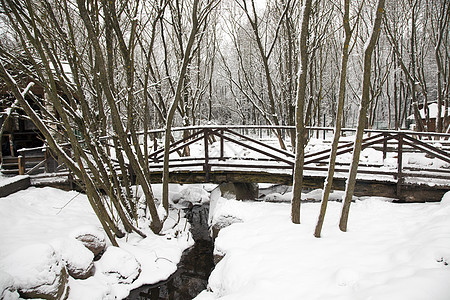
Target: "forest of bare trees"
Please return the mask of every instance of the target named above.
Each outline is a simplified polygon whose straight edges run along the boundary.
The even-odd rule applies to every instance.
[[[206,124],[230,124],[297,125],[297,133],[293,130],[284,136],[280,129],[273,130],[282,148],[300,149],[306,143],[304,126],[358,127],[361,100],[365,103],[366,128],[413,129],[424,131],[449,132],[450,66],[449,32],[450,2],[442,0],[386,0],[382,14],[377,16],[377,8],[381,1],[369,0],[280,0],[213,0],[108,1],[104,0],[0,0],[0,82],[2,93],[7,90],[16,100],[6,97],[1,99],[5,117],[11,110],[23,110],[35,123],[54,152],[83,183],[92,204],[111,240],[125,232],[138,231],[137,221],[142,209],[151,216],[153,232],[160,231],[165,217],[154,200],[148,169],[148,130],[155,128],[166,128],[166,144],[171,138],[170,127]],[[127,179],[119,180],[113,175],[115,162],[119,164],[123,175],[127,172],[126,163],[131,165],[144,196],[138,200]],[[40,100],[26,87],[30,84],[42,87],[46,97]],[[380,22],[375,40],[370,44],[375,20]],[[62,148],[65,143],[71,144],[71,156]],[[308,6],[308,24],[304,27],[305,10]],[[437,115],[428,107],[437,103]],[[366,51],[369,44],[373,47],[369,56]],[[368,69],[368,78],[362,74]],[[184,154],[190,155],[187,147]]]

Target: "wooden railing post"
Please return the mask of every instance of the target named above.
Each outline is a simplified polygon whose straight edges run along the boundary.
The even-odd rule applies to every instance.
[[[18,163],[19,175],[24,175],[25,173],[25,157],[21,155],[19,155],[18,158]]]
[[[49,156],[48,154],[48,150],[49,149],[45,148],[42,150],[44,153],[44,162],[45,160],[44,168],[44,172],[47,173],[49,172],[48,161],[49,163],[48,156]]]
[[[46,169],[46,173],[52,173],[56,172],[58,163],[57,164],[57,160],[52,156],[52,154],[51,150],[47,147],[45,152],[45,156],[46,164],[45,163]]]
[[[156,151],[158,150],[157,139],[157,134],[155,131],[153,134],[153,150]]]
[[[74,178],[72,173],[69,168],[68,180],[69,184],[71,190],[74,190]]]
[[[157,138],[157,134],[155,131],[153,134],[153,152],[156,153],[157,149],[158,150]],[[153,160],[156,164],[158,162],[157,155],[155,154],[153,156]]]
[[[324,113],[323,118],[323,127],[325,128],[326,127],[326,123],[325,119],[326,115]],[[326,136],[326,130],[324,129],[323,132],[323,140],[325,140]]]
[[[131,164],[132,163],[128,164],[128,171],[130,179],[130,183],[133,185],[137,184],[136,183],[136,175],[132,166]]]
[[[397,197],[401,198],[400,197],[401,191],[401,186],[403,182],[402,166],[403,140],[403,134],[399,134],[398,143],[397,156],[398,162],[397,185]]]
[[[10,151],[11,154],[9,155],[13,156],[15,155],[14,150],[14,145],[13,136],[12,134],[8,134],[9,143]]]
[[[205,159],[204,166],[205,178],[208,183],[209,180],[209,148],[208,137],[209,131],[206,127],[204,130],[204,145]]]
[[[387,135],[385,132],[383,135],[384,138],[383,143],[383,163],[387,156]]]
[[[224,136],[224,131],[222,128],[220,131],[220,160],[224,160],[224,141],[223,134]]]

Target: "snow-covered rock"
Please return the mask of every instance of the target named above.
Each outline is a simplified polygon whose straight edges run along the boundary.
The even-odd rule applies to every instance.
[[[0,270],[0,299],[7,300],[15,300],[19,299],[19,295],[15,288],[14,287],[14,280],[12,276],[7,273]]]
[[[259,189],[258,184],[254,183],[237,183],[227,182],[219,185],[216,189],[220,191],[220,196],[227,199],[249,200],[253,200],[258,198],[259,193]]]
[[[446,207],[450,207],[450,191],[448,192],[446,192],[443,196],[441,202],[441,206]]]
[[[83,245],[91,251],[94,255],[96,257],[104,251],[106,247],[106,242],[104,233],[99,229],[95,227],[91,226],[83,226],[85,227],[80,227],[75,230],[70,235],[84,244]]]
[[[361,162],[365,162],[370,163],[374,161],[382,161],[383,154],[382,151],[379,151],[369,147],[362,150],[361,153],[360,158]]]
[[[232,224],[237,223],[241,223],[244,221],[243,220],[237,217],[230,215],[221,215],[213,221],[213,223],[211,227],[213,240],[214,239],[218,236],[218,235],[221,229],[222,229],[231,225]]]
[[[287,195],[283,195],[279,193],[272,193],[263,197],[263,200],[267,202],[289,202],[291,198],[291,194]]]
[[[76,279],[85,279],[93,275],[94,271],[94,262],[93,264],[94,254],[90,250],[86,248],[82,242],[78,240],[70,238],[58,240],[52,243],[56,251],[59,252],[68,272],[69,275]]]
[[[62,262],[52,246],[48,244],[35,244],[18,249],[17,251],[3,259],[1,263],[1,268],[8,273],[14,278],[14,286],[22,297],[28,298],[63,299],[66,293],[67,273]]]
[[[97,263],[98,270],[108,277],[112,283],[124,283],[129,284],[133,282],[139,275],[141,271],[141,265],[131,253],[127,251],[120,248],[113,246],[109,246],[106,250],[102,257]]]
[[[203,189],[198,187],[188,187],[181,190],[181,191],[177,193],[177,197],[173,197],[172,200],[174,203],[178,203],[186,201],[194,204],[195,203],[204,203],[209,201],[209,193]]]

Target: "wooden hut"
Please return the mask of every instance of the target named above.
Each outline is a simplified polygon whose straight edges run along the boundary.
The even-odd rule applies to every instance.
[[[433,103],[428,104],[428,109],[429,121],[427,122],[426,114],[424,105],[423,104],[419,105],[419,110],[421,119],[425,127],[428,132],[435,132],[436,130],[436,122],[438,114],[438,107],[437,103],[433,102]],[[445,119],[444,120],[444,130],[448,128],[449,128],[450,122],[450,108],[447,112],[447,118],[443,117],[445,116],[445,111],[444,106],[442,106],[441,111],[441,117]],[[409,124],[413,124],[413,129],[417,128],[417,127],[414,123],[415,118],[414,117],[414,113],[407,118]]]
[[[43,153],[44,138],[32,121],[28,118],[23,110],[19,108],[15,108],[8,118],[7,116],[15,99],[12,93],[4,83],[0,81],[0,126],[4,126],[3,132],[0,136],[1,140],[1,150],[0,154],[1,164],[1,172],[5,174],[15,174],[19,173],[19,168],[18,157],[23,154],[25,149],[27,153],[27,162],[31,167],[44,159],[45,153]],[[34,81],[36,83],[31,87],[30,91],[33,96],[32,98],[29,92],[24,98],[39,115],[40,111],[40,107],[45,107],[50,113],[54,112],[53,107],[49,107],[47,102],[44,88]],[[15,75],[15,78],[21,90],[25,89],[32,80],[32,79],[24,75],[20,76],[13,66],[7,66],[11,73]],[[63,63],[64,70],[71,79],[70,69],[67,63]],[[53,131],[56,135],[59,129],[55,127]],[[55,116],[58,120],[58,116],[55,112]]]
[[[4,84],[0,90],[0,126],[4,126],[2,135],[1,136],[1,151],[0,155],[1,161],[1,172],[7,174],[13,174],[18,173],[18,160],[17,158],[20,154],[20,150],[27,148],[35,148],[43,146],[44,141],[39,131],[33,123],[20,108],[15,108],[12,112],[9,118],[7,118],[7,112],[11,110],[11,106],[16,99]],[[43,101],[44,97],[44,92],[43,88],[37,85],[33,85],[31,91],[38,101]],[[26,99],[32,107],[39,111],[37,103],[27,95]],[[29,82],[23,80],[20,84],[20,88],[25,88]],[[37,152],[38,156],[42,156],[44,154]]]

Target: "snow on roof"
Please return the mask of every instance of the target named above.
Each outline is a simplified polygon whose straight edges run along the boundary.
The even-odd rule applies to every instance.
[[[429,116],[431,119],[436,118],[437,118],[438,112],[438,107],[437,103],[433,103],[428,105],[429,112]],[[419,110],[421,118],[424,119],[425,119],[425,109],[423,108]],[[441,113],[441,117],[444,117],[444,106],[442,106]],[[414,120],[414,114],[413,114],[407,117],[409,118],[406,119],[413,120]],[[447,115],[448,116],[450,116],[450,110],[448,110]]]
[[[21,180],[25,178],[30,177],[29,175],[16,175],[18,176],[11,177],[1,176],[0,179],[0,188],[4,188],[6,186]]]

